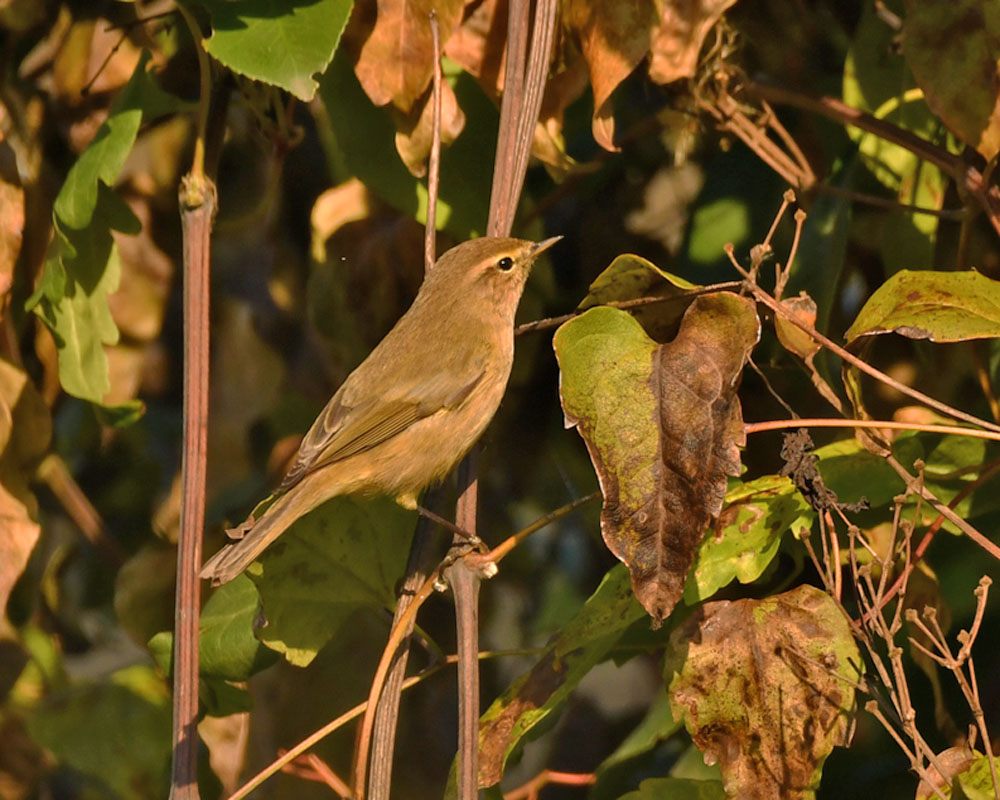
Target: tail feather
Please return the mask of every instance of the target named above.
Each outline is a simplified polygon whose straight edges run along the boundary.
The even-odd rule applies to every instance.
[[[303,504],[303,497],[293,492],[280,496],[256,521],[251,517],[241,525],[227,532],[230,538],[236,540],[226,545],[203,565],[199,576],[203,579],[210,579],[215,586],[228,582],[245,570],[261,553],[269,545],[297,519],[319,503]]]

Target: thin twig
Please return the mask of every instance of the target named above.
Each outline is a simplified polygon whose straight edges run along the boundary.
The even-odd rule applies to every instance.
[[[995,441],[1000,441],[1000,433],[989,430],[980,430],[973,428],[928,423],[904,422],[881,420],[866,420],[831,418],[796,418],[784,420],[771,420],[744,424],[744,430],[748,435],[762,432],[802,427],[825,428],[855,428],[911,431],[964,436],[971,438]]]
[[[937,400],[892,378],[838,345],[813,327],[794,316],[755,283],[751,279],[750,273],[741,266],[735,257],[733,245],[727,243],[725,251],[735,269],[747,279],[745,286],[754,296],[756,300],[784,318],[845,361],[894,389],[923,403],[946,415],[992,431],[1000,432],[1000,425],[976,417]]]
[[[441,86],[442,80],[440,34],[436,10],[432,8],[429,14],[429,23],[432,36],[433,58],[432,111],[432,136],[428,172],[428,192],[429,198],[425,230],[424,252],[425,272],[431,269],[436,260],[436,210],[439,191],[441,141]]]
[[[685,301],[698,296],[724,291],[732,291],[743,287],[743,281],[728,281],[695,288],[664,296],[649,296],[618,301],[612,301],[601,304],[602,306],[626,310],[652,305],[677,301]],[[515,336],[555,328],[567,321],[581,315],[590,308],[578,310],[552,318],[545,318],[521,324],[515,328]]]

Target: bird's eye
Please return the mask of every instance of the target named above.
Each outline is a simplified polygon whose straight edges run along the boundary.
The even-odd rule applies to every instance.
[[[510,257],[502,257],[497,263],[497,267],[501,270],[506,272],[512,269],[514,265],[514,260]]]

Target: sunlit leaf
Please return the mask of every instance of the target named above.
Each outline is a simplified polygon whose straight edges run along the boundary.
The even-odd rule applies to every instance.
[[[787,477],[766,476],[748,483],[739,485],[727,493],[725,506],[716,523],[715,530],[709,533],[698,552],[691,578],[685,588],[685,601],[691,605],[710,596],[736,578],[742,583],[752,582],[760,576],[776,555],[783,535],[787,532],[799,533],[811,528],[814,515],[810,507]]]
[[[307,665],[355,610],[362,607],[391,608],[395,601],[394,589],[403,572],[409,540],[414,526],[414,516],[389,499],[358,500],[339,496],[300,520],[274,543],[247,572],[260,593],[263,610],[263,621],[257,632],[258,638],[269,647],[283,654],[289,662],[299,666]]]
[[[637,597],[658,624],[666,618],[680,596],[703,535],[711,519],[721,511],[728,476],[739,474],[739,447],[744,441],[740,406],[736,391],[741,371],[760,330],[753,302],[731,293],[700,296],[689,306],[676,339],[660,346],[625,312],[606,307],[594,308],[561,326],[553,340],[561,372],[561,398],[568,426],[576,426],[587,445],[604,493],[601,532],[611,551],[629,567]]]
[[[642,781],[638,789],[621,796],[620,800],[726,800],[727,796],[721,781],[703,781],[672,777],[668,778],[653,778]]]
[[[890,277],[868,300],[845,335],[849,344],[860,337],[893,332],[910,338],[944,342],[962,341],[971,339],[1000,337],[1000,283],[974,271],[915,271],[903,270]]]
[[[328,67],[353,7],[353,0],[312,0],[306,3],[289,0],[199,0],[211,13],[212,33],[204,44],[208,52],[231,70],[247,77],[285,89],[303,101],[309,101],[314,97],[318,85],[314,77]]]
[[[673,709],[705,756],[720,762],[727,796],[782,800],[811,798],[819,784],[823,762],[835,746],[847,745],[861,660],[848,621],[829,595],[805,585],[784,594],[762,600],[709,602],[671,635],[665,670]]]

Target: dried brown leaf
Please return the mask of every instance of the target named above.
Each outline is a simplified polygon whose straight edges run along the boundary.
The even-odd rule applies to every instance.
[[[433,138],[433,105],[431,91],[406,115],[397,121],[397,132],[395,138],[396,147],[403,162],[414,176],[423,177],[426,173],[426,161],[431,149]],[[444,146],[454,141],[461,132],[465,123],[465,116],[448,81],[441,81],[441,141]]]
[[[709,602],[671,635],[666,667],[672,709],[677,719],[681,718],[708,763],[720,763],[727,796],[750,800],[794,800],[812,798],[819,781],[823,762],[834,746],[845,746],[849,740],[860,657],[847,620],[829,596],[811,586],[802,586],[783,594],[762,600]]]
[[[592,309],[561,327],[554,338],[561,372],[561,394],[567,425],[575,425],[586,442],[603,492],[602,533],[608,548],[629,567],[636,597],[658,625],[668,616],[681,595],[699,545],[713,517],[721,511],[728,476],[739,474],[739,448],[745,439],[737,388],[741,371],[760,333],[759,321],[752,301],[729,292],[698,297],[687,310],[675,340],[662,346],[650,338],[631,315],[605,306]]]
[[[665,84],[694,75],[700,50],[707,34],[726,10],[735,4],[736,0],[668,0],[664,5],[658,29],[652,41],[649,73],[652,80],[658,83]]]
[[[594,99],[593,134],[599,144],[610,152],[618,149],[613,143],[614,127],[612,93],[638,65],[649,50],[653,30],[657,23],[656,9],[652,0],[631,0],[625,3],[618,0],[568,0],[564,10],[566,24],[579,40],[580,48],[587,63]]]
[[[365,91],[375,104],[381,106],[390,103],[406,114],[425,92],[431,81],[434,61],[440,54],[434,52],[429,17],[431,9],[437,13],[441,42],[447,42],[461,18],[464,0],[378,0],[376,22],[361,49],[355,72]]]

